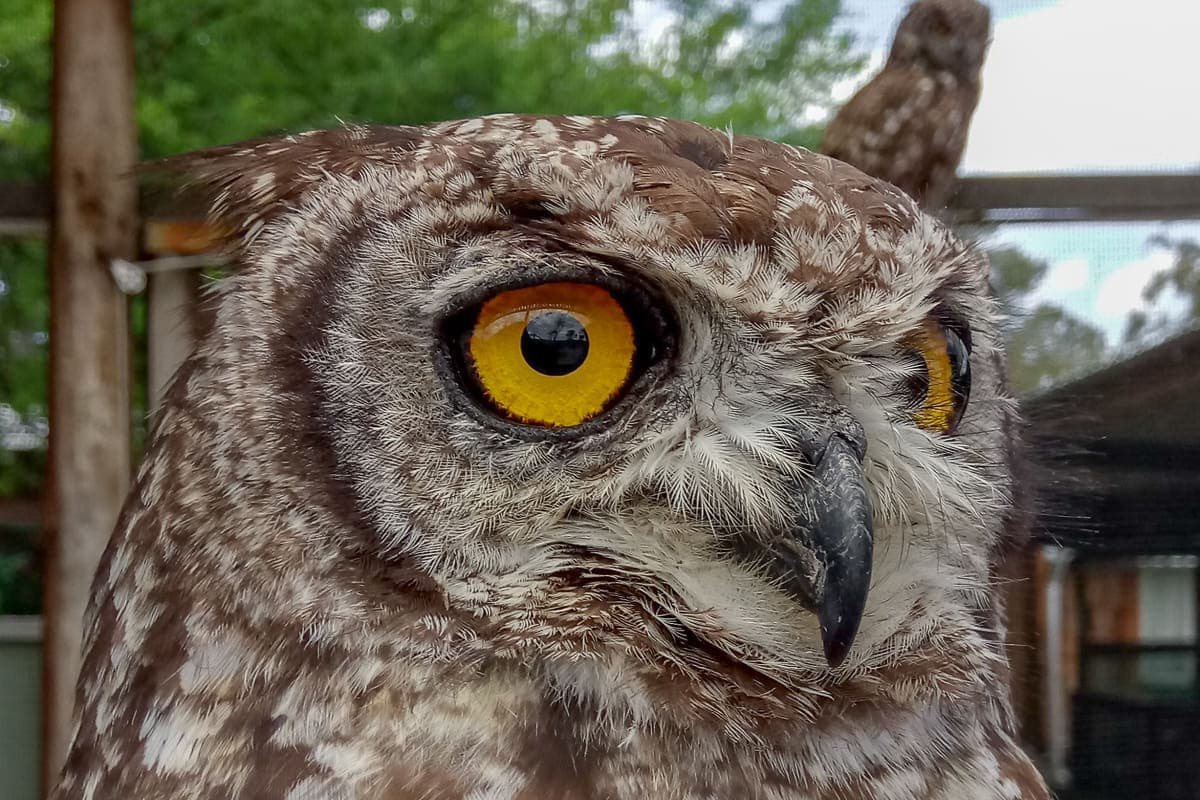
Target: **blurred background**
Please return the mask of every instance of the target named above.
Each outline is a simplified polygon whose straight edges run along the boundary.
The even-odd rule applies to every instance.
[[[74,679],[69,652],[79,627],[61,627],[66,645],[48,645],[52,618],[85,593],[94,559],[47,580],[48,555],[73,549],[71,533],[101,549],[121,497],[97,502],[86,493],[137,461],[157,395],[191,342],[196,294],[217,262],[195,212],[145,191],[128,226],[129,245],[107,252],[105,283],[121,319],[104,321],[120,352],[90,389],[86,370],[63,360],[51,386],[50,335],[93,337],[90,318],[61,290],[52,325],[51,255],[82,239],[52,211],[61,204],[72,144],[60,138],[52,160],[52,119],[69,117],[74,106],[127,109],[128,141],[140,160],[262,135],[358,122],[417,123],[500,112],[667,115],[813,147],[836,109],[881,68],[907,0],[375,0],[223,0],[102,2],[116,26],[62,28],[52,47],[55,18],[82,2],[0,0],[0,787],[11,800],[37,798],[42,758],[52,763],[63,736],[60,688]],[[992,42],[955,196],[943,216],[991,254],[996,294],[1006,310],[1012,383],[1027,411],[1040,504],[1032,542],[1007,563],[1013,683],[1024,741],[1064,798],[1200,798],[1200,640],[1200,404],[1200,122],[1195,63],[1200,4],[1175,0],[992,0]],[[113,466],[56,466],[47,450],[52,396],[64,403],[79,394],[64,440],[122,452]],[[92,162],[105,162],[106,137],[123,129],[119,120],[78,131]],[[133,82],[132,100],[97,78],[92,99],[87,70],[102,74],[106,58]],[[72,533],[71,503],[100,508],[99,522]],[[106,389],[120,420],[85,413],[89,398]],[[51,86],[54,63],[84,77]]]

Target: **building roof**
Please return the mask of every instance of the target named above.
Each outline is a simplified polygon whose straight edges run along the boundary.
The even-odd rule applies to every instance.
[[[1086,556],[1095,558],[1174,553],[1200,554],[1200,329],[1181,334],[1153,348],[1028,400],[1025,410],[1030,421],[1033,459],[1041,466],[1035,471],[1042,488],[1041,535],[1077,548]]]

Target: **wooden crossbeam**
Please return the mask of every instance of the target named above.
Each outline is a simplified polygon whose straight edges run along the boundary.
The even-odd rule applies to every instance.
[[[51,190],[50,185],[17,183],[2,183],[0,187],[0,235],[42,237],[48,234],[51,203]]]
[[[1069,175],[994,176],[965,178],[961,180],[947,212],[948,218],[957,223],[984,222],[1056,222],[1200,219],[1200,173],[1175,174]]]

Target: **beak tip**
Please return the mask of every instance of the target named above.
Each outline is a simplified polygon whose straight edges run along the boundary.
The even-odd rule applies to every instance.
[[[848,655],[854,641],[858,625],[857,618],[852,621],[839,614],[836,618],[827,621],[827,615],[822,613],[820,617],[822,641],[825,656],[829,667],[835,669],[843,663]]]
[[[817,614],[821,632],[823,647],[828,664],[832,668],[838,668],[847,657],[856,639],[864,613],[869,590],[871,567],[868,554],[864,552],[861,559],[849,559],[834,561],[826,573],[826,581],[817,604]],[[864,540],[870,542],[869,533]]]

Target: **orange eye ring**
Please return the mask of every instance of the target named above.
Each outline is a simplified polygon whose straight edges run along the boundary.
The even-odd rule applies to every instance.
[[[969,348],[955,328],[944,324],[935,319],[928,319],[917,333],[907,339],[907,343],[923,361],[923,378],[914,394],[920,404],[913,414],[914,422],[924,429],[944,434],[953,433],[966,408],[970,392],[970,369]]]
[[[467,333],[464,350],[467,366],[486,402],[501,416],[520,423],[551,428],[574,427],[606,411],[631,381],[637,354],[637,335],[627,310],[607,289],[598,285],[562,281],[503,291],[483,302]]]

